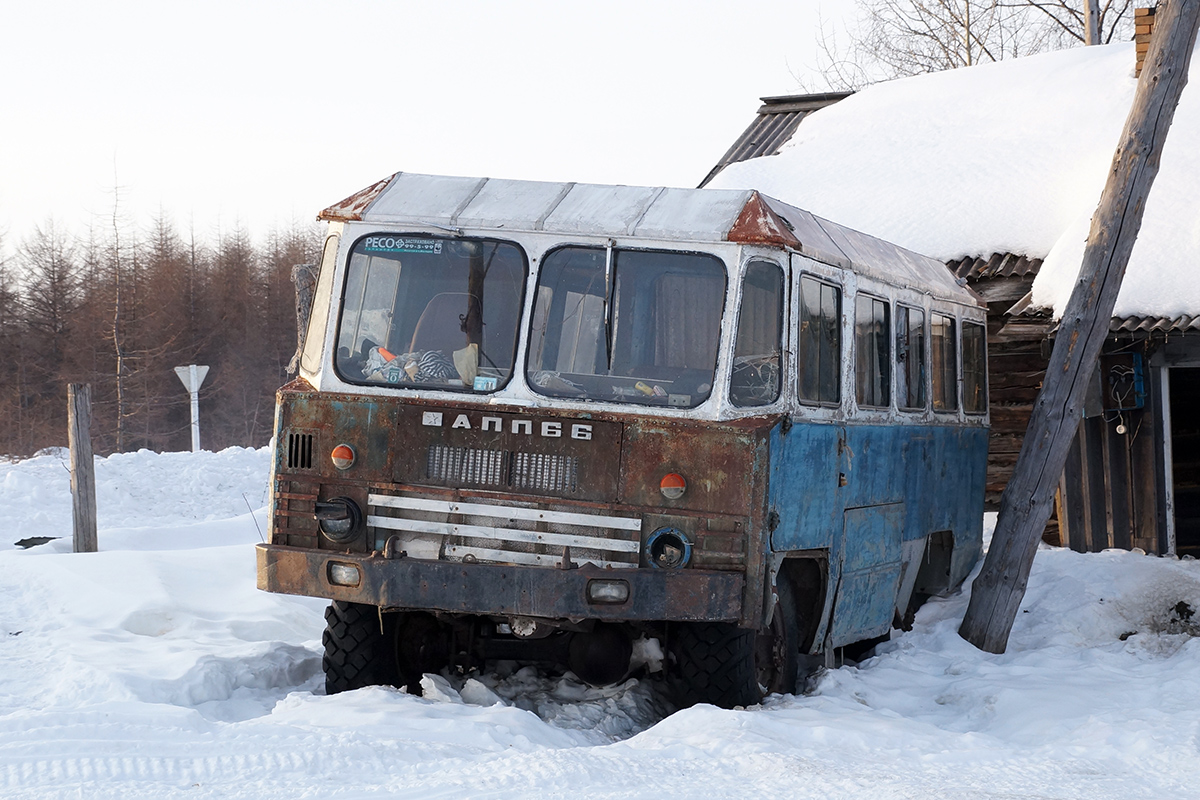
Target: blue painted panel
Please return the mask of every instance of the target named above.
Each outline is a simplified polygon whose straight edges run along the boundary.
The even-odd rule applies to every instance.
[[[862,573],[847,585],[836,607],[833,631],[866,630],[884,601],[874,595],[885,594],[887,603],[894,602],[894,581],[890,541],[879,548],[859,548],[851,555],[844,537],[847,510],[902,502],[902,517],[880,528],[891,539],[892,524],[898,524],[900,541],[918,540],[936,531],[952,530],[955,540],[951,579],[953,585],[963,580],[980,556],[988,429],[953,425],[857,425],[797,421],[786,434],[779,425],[770,434],[770,482],[767,501],[780,520],[770,540],[774,551],[821,549],[829,551],[830,591],[842,577],[844,557],[852,559],[847,569]]]
[[[796,423],[786,435],[778,425],[772,430],[769,444],[770,476],[768,504],[779,516],[779,524],[771,536],[774,551],[781,551],[830,547],[834,530],[840,534],[843,505],[841,497],[843,491],[839,485],[839,476],[842,471],[839,450],[842,429],[839,425]]]
[[[890,629],[895,609],[895,599],[901,572],[901,534],[904,524],[905,506],[902,502],[848,510],[844,514],[841,573],[836,594],[830,641],[834,647],[881,635]]]

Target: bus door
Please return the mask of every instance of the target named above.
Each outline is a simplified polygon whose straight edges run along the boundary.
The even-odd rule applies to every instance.
[[[835,647],[883,635],[891,628],[895,611],[895,599],[901,573],[901,543],[905,507],[903,503],[890,503],[879,505],[845,509],[843,516],[840,553],[840,567],[828,646]]]

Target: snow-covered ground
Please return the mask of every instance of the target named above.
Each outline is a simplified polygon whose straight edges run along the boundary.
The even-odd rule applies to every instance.
[[[910,633],[896,633],[874,659],[825,673],[808,695],[770,698],[763,706],[733,712],[702,706],[674,713],[655,681],[641,680],[603,691],[515,665],[478,676],[426,676],[424,698],[381,687],[325,697],[319,663],[323,602],[261,593],[255,587],[253,546],[261,538],[268,452],[233,449],[218,453],[119,455],[97,461],[101,553],[71,554],[69,478],[62,453],[0,465],[0,512],[8,523],[0,543],[0,798],[695,797],[906,798],[1196,798],[1200,793],[1200,619],[1200,564],[1120,552],[1086,555],[1050,548],[1040,550],[1006,655],[984,655],[956,636],[966,595],[927,604]],[[12,543],[33,535],[64,537],[24,551]]]

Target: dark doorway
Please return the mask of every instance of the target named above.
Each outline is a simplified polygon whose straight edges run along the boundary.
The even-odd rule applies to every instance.
[[[1200,558],[1200,368],[1172,368],[1169,375],[1170,385],[1170,403],[1176,543],[1176,552],[1180,555],[1189,554]]]

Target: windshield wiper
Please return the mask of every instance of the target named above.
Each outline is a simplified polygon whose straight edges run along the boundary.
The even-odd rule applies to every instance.
[[[611,372],[612,352],[612,334],[611,303],[613,284],[612,276],[613,268],[613,249],[615,244],[615,240],[609,239],[606,245],[605,264],[605,286],[603,312],[604,320],[606,366],[606,372]]]

